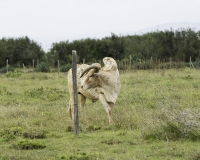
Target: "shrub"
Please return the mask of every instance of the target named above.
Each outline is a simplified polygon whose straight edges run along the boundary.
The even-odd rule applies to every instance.
[[[7,67],[4,67],[0,69],[0,73],[6,73],[7,71]],[[13,72],[15,70],[12,66],[8,65],[8,70],[9,72]]]
[[[62,72],[66,72],[73,66],[70,64],[65,64],[67,65],[62,65],[60,68],[61,73]]]
[[[14,72],[10,72],[10,71],[5,74],[6,77],[17,77],[21,76],[21,72],[20,74],[17,70],[14,70]]]
[[[0,131],[0,136],[7,135],[21,135],[23,131],[24,130],[20,127],[11,127],[9,128],[5,128]]]
[[[37,71],[40,72],[50,72],[50,68],[49,64],[45,62],[41,62],[38,66]]]
[[[25,150],[38,149],[42,149],[46,147],[44,144],[34,141],[23,140],[18,142],[17,143],[12,145],[12,148],[16,149]]]
[[[16,136],[21,136],[23,129],[20,127],[11,127],[9,128],[5,128],[1,130],[0,131],[0,136],[4,142],[8,142],[13,140],[16,139]]]
[[[2,140],[5,142],[8,142],[13,140],[17,138],[13,135],[11,134],[6,134],[2,136]]]
[[[46,131],[42,130],[41,131],[33,130],[32,131],[24,132],[23,135],[24,138],[35,139],[41,139],[46,138]]]

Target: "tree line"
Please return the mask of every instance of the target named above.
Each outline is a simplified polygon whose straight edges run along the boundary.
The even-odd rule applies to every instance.
[[[6,65],[6,61],[8,61],[10,65],[14,66],[19,66],[23,64],[29,66],[27,65],[31,65],[33,59],[38,59],[42,61],[44,61],[46,60],[45,55],[45,53],[41,47],[38,43],[32,40],[30,40],[26,35],[25,37],[13,38],[4,38],[0,39],[0,67],[4,67]]]
[[[71,63],[71,51],[75,49],[78,54],[78,58],[81,63],[84,59],[87,62],[93,60],[97,60],[101,59],[106,56],[110,56],[118,60],[127,59],[131,56],[134,61],[141,61],[147,59],[158,59],[163,60],[171,57],[173,59],[177,61],[181,61],[188,62],[191,56],[193,61],[197,61],[200,56],[200,31],[196,31],[190,28],[186,29],[170,30],[151,32],[140,35],[135,35],[119,36],[111,32],[111,36],[100,39],[91,39],[89,38],[80,40],[72,41],[74,42],[65,41],[57,43],[53,43],[52,47],[49,53],[47,53],[49,60],[53,58],[60,59],[62,64]]]
[[[17,66],[21,65],[22,63],[28,66],[32,66],[32,60],[36,59],[40,62],[44,62],[50,65],[56,65],[58,59],[61,65],[71,64],[72,56],[72,50],[76,50],[78,55],[78,62],[81,63],[84,61],[89,62],[102,59],[104,57],[109,56],[119,60],[127,59],[131,56],[133,61],[142,61],[148,59],[158,59],[162,60],[170,57],[175,60],[180,61],[188,62],[190,57],[195,61],[199,60],[200,54],[200,31],[196,31],[190,28],[186,28],[188,29],[183,29],[159,31],[151,32],[139,35],[138,34],[125,36],[117,35],[112,32],[110,36],[100,39],[89,39],[91,38],[76,40],[71,42],[67,41],[64,41],[53,43],[51,47],[49,52],[45,53],[42,48],[36,41],[30,40],[27,36],[23,37],[15,38],[4,38],[0,39],[0,67],[5,66],[7,59],[10,65]]]

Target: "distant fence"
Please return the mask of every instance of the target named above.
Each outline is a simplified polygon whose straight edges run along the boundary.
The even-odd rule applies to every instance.
[[[170,59],[158,60],[160,59],[152,60],[154,59],[147,60],[135,61],[131,61],[128,59],[127,59],[120,61],[117,60],[118,68],[120,70],[140,70],[157,69],[170,69],[175,68],[173,69],[178,69],[182,68],[187,67],[193,68],[200,69],[200,61],[198,61],[192,62],[190,57],[190,62],[177,61],[173,61],[172,58],[168,58]]]
[[[157,69],[172,69],[170,68],[178,69],[182,68],[187,67],[193,68],[200,69],[200,61],[191,62],[191,56],[190,58],[190,62],[178,61],[171,59],[173,58],[161,59],[163,60],[158,59],[154,59],[152,58],[148,60],[142,59],[143,60],[138,60],[136,61],[131,59],[131,56],[129,59],[117,60],[116,61],[118,65],[118,69],[122,71],[133,70],[140,70]],[[102,60],[95,60],[95,59],[88,62],[84,59],[84,62],[88,64],[96,63],[100,63],[103,67],[103,63]]]
[[[135,60],[131,59],[131,55],[129,59],[117,60],[116,61],[118,65],[118,69],[122,71],[122,72],[134,70],[146,70],[153,69],[151,70],[162,69],[172,69],[170,68],[178,69],[182,68],[187,67],[198,69],[200,69],[200,60],[198,60],[194,62],[191,61],[191,56],[189,62],[179,61],[173,60],[172,58],[162,59],[163,60],[157,59],[153,59],[153,58],[146,60],[147,59]],[[35,69],[34,59],[33,62],[32,66],[26,68],[24,64],[22,64],[22,68],[24,69],[24,72],[28,71],[32,71],[33,73],[38,71],[39,72],[58,72],[58,76],[60,72],[66,72],[72,67],[71,64],[60,65],[59,60],[57,60],[57,66],[56,68],[54,63],[53,66],[47,65],[45,62],[39,63],[39,61],[36,61],[36,67]],[[5,67],[0,69],[0,73],[5,73],[9,71],[14,71],[14,68],[10,65],[9,64],[8,60]],[[102,67],[103,65],[103,64],[102,60],[98,60],[94,59],[87,61],[86,59],[82,59],[84,60],[80,63],[78,64],[84,63],[89,64],[89,65],[93,63],[100,63]]]

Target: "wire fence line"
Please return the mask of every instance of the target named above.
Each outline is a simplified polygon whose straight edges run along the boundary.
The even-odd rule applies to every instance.
[[[141,60],[133,61],[135,60],[125,59],[120,61],[118,60],[116,61],[118,65],[118,69],[123,71],[132,70],[138,70],[159,69],[178,69],[186,67],[190,67],[190,69],[195,68],[195,69],[199,69],[200,67],[200,61],[191,62],[191,56],[189,62],[180,61],[176,61],[171,58],[164,59],[162,60],[158,59],[154,59],[152,58],[148,60]]]
[[[143,59],[135,60],[131,59],[131,55],[129,58],[121,60],[116,60],[116,61],[118,65],[118,69],[123,72],[127,71],[136,70],[146,70],[153,69],[151,70],[164,69],[178,69],[186,67],[198,69],[200,69],[200,60],[197,60],[193,62],[192,63],[191,56],[189,62],[174,60],[171,58],[161,59],[163,60],[157,59],[153,59],[152,57],[149,59]],[[32,66],[26,66],[23,64],[20,66],[16,67],[12,67],[12,64],[11,66],[7,60],[6,65],[4,68],[0,69],[0,73],[12,72],[14,69],[18,68],[18,69],[22,68],[24,72],[28,72],[32,71],[33,73],[38,71],[39,72],[58,72],[58,76],[60,72],[66,72],[73,66],[70,64],[60,64],[59,60],[55,61],[58,62],[52,66],[49,64],[44,64],[44,62],[38,63],[40,62],[36,61],[36,65],[33,59]],[[102,60],[98,60],[94,59],[87,61],[86,59],[82,59],[84,60],[78,64],[82,64],[85,63],[90,65],[93,63],[98,63],[102,65],[100,66],[104,66]]]

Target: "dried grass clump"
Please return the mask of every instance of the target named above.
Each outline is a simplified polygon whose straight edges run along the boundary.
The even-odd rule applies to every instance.
[[[185,108],[181,107],[179,103],[176,103],[165,98],[164,103],[163,102],[158,102],[156,107],[153,111],[152,117],[152,121],[148,123],[148,127],[144,129],[145,131],[144,136],[147,140],[151,139],[151,140],[155,139],[174,140],[183,139],[196,140],[200,140],[200,109],[198,108]]]

